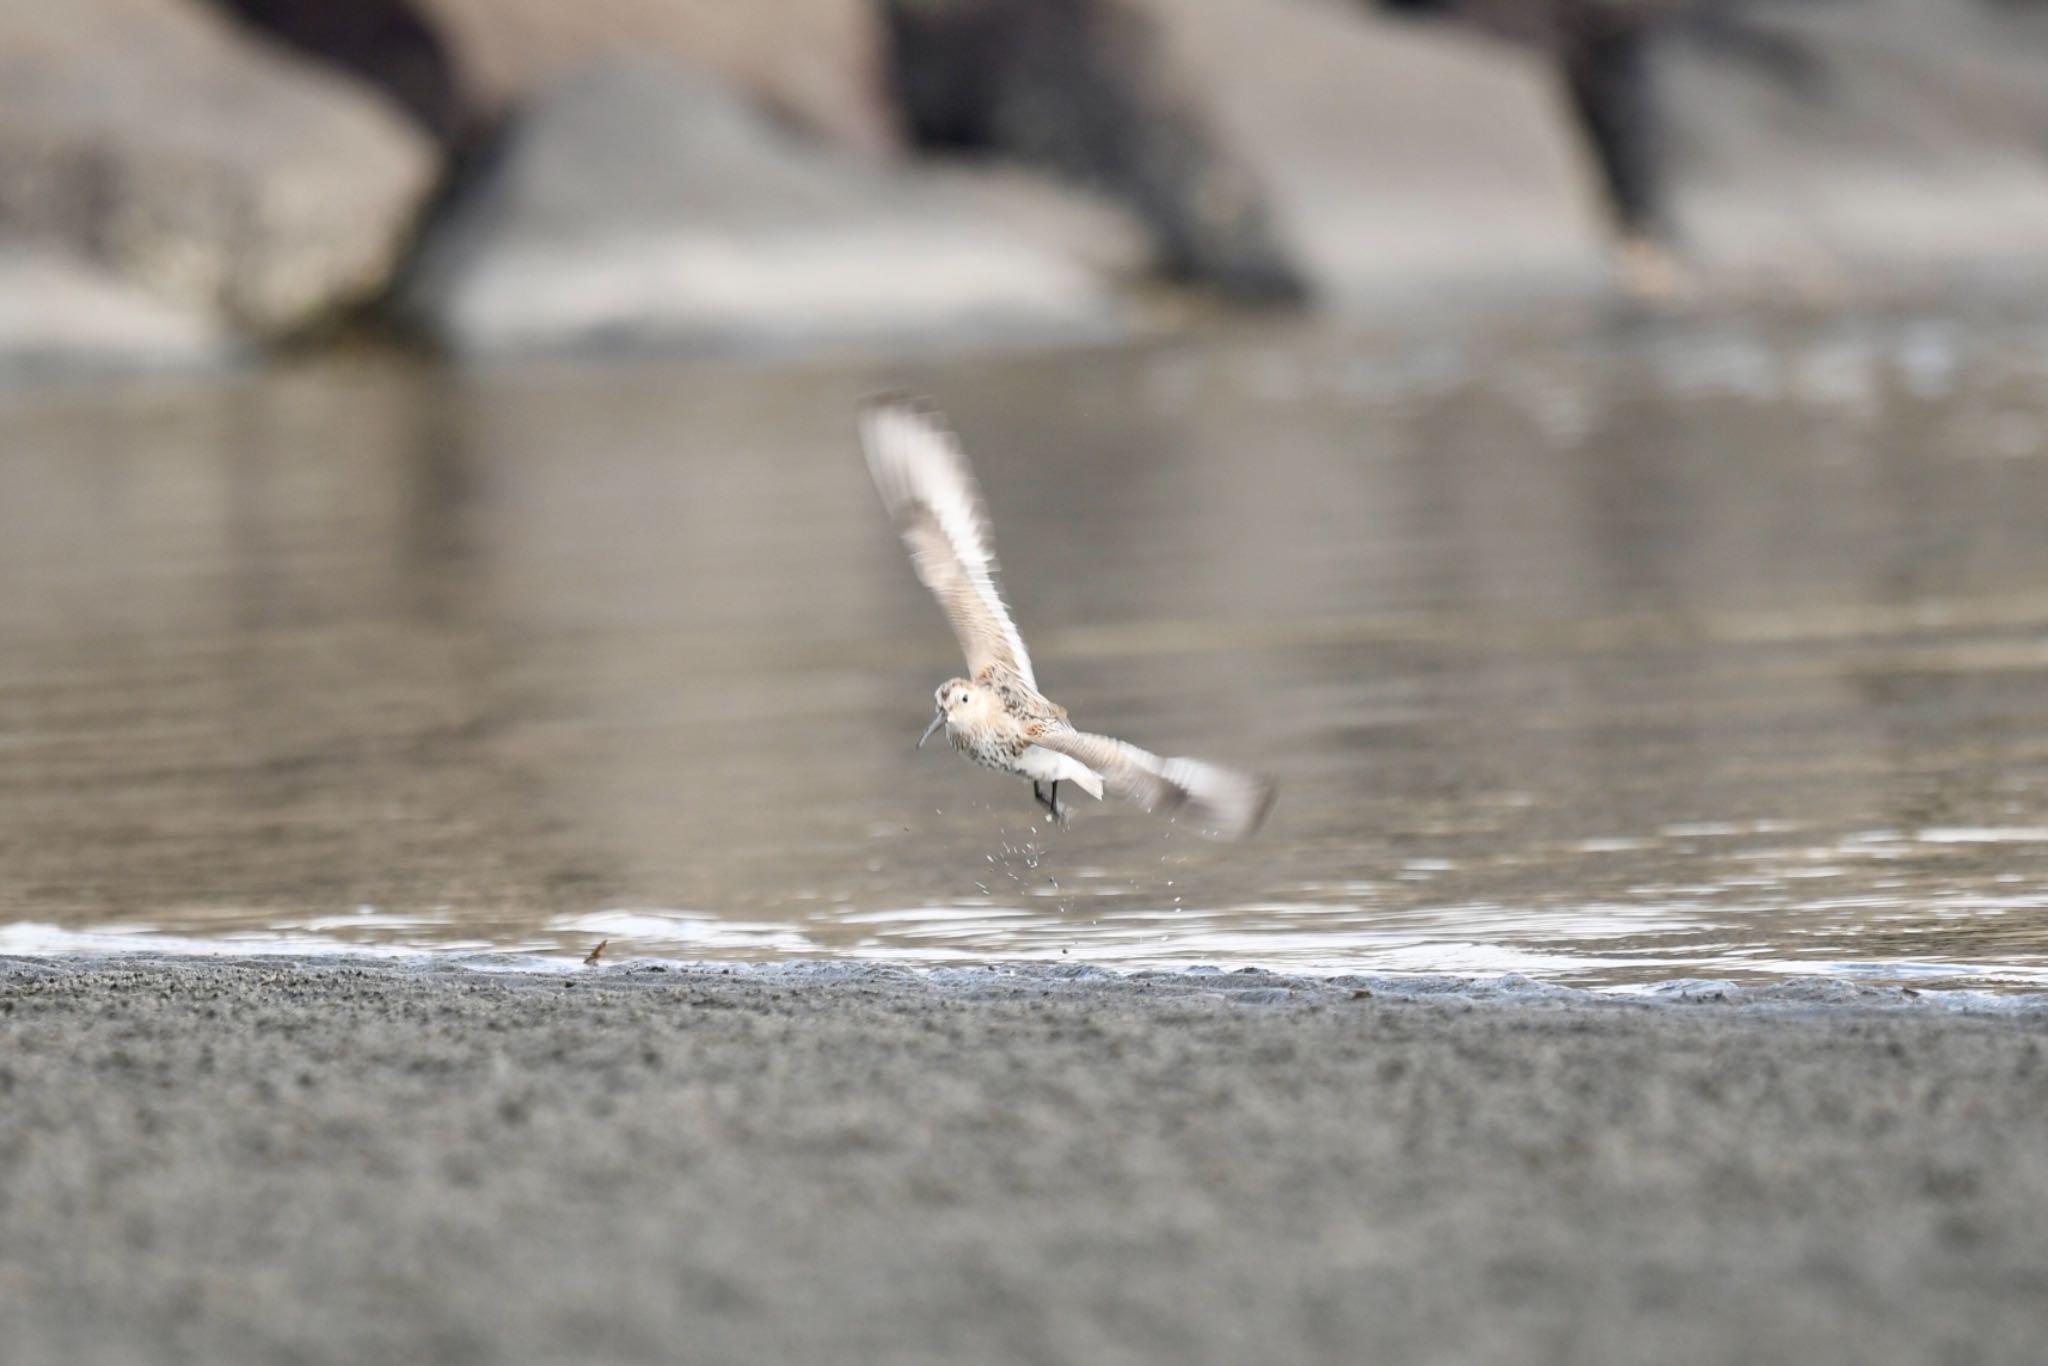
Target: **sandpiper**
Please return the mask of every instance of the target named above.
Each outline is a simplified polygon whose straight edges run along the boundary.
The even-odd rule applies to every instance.
[[[1191,758],[1162,758],[1120,740],[1075,729],[1064,709],[1039,693],[1026,647],[997,588],[998,570],[983,500],[958,442],[936,413],[902,396],[885,396],[865,405],[858,420],[861,440],[874,481],[905,542],[916,573],[943,609],[965,653],[969,677],[949,679],[935,691],[936,712],[918,743],[920,747],[943,725],[955,750],[983,766],[1032,780],[1034,795],[1056,822],[1064,824],[1067,812],[1059,797],[1060,784],[1069,781],[1099,800],[1106,788],[1153,811],[1187,810],[1204,830],[1235,839],[1255,830],[1272,803],[1275,787],[1269,779]]]

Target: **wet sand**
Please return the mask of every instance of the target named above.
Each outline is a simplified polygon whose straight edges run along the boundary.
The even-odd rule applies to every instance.
[[[768,1361],[2036,1362],[2048,1319],[2048,1013],[1943,1009],[1888,989],[1642,1006],[1541,990],[1501,1000],[1262,975],[914,974],[872,966],[765,972],[633,968],[513,976],[375,962],[0,961],[0,1314],[10,1363]]]

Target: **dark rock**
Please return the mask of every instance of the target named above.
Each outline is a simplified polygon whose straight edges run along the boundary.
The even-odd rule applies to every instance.
[[[952,178],[852,158],[779,126],[726,88],[650,61],[608,63],[551,91],[513,122],[501,143],[429,231],[396,300],[400,313],[461,352],[497,352],[638,342],[744,350],[980,338],[1101,336],[1115,329],[1119,310],[1100,268],[1073,249],[1072,225],[1047,237]]]
[[[464,87],[442,34],[421,15],[412,0],[349,0],[341,5],[320,0],[215,0],[251,28],[377,87],[412,117],[427,134],[446,147],[464,145],[479,129],[476,101]]]
[[[1649,58],[1659,26],[1687,10],[1694,0],[1379,0],[1380,9],[1405,15],[1455,18],[1480,30],[1535,49],[1557,69],[1598,165],[1611,210],[1625,233],[1655,235],[1662,202],[1659,111],[1652,96]]]
[[[445,147],[462,151],[489,134],[504,117],[547,88],[602,61],[627,55],[672,61],[716,78],[823,138],[871,155],[893,152],[900,144],[896,114],[885,85],[882,26],[870,0],[538,0],[213,0],[251,27],[382,90]]]
[[[1170,276],[1204,282],[1241,301],[1292,302],[1303,296],[1302,282],[1276,238],[1254,169],[1215,138],[1191,85],[1175,71],[1159,26],[1147,12],[1127,0],[887,0],[896,84],[913,135],[922,145],[984,152],[1039,167],[1117,198],[1136,213],[1154,236],[1160,268]]]
[[[1257,168],[1284,247],[1319,296],[1339,307],[1470,294],[1577,294],[1604,286],[1609,233],[1599,202],[1598,179],[1542,59],[1445,28],[1425,29],[1320,0],[1142,0],[1165,34],[1176,69],[1202,97],[1228,144]]]

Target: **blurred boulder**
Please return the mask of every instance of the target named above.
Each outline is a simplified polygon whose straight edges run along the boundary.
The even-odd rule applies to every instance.
[[[967,151],[1040,168],[1125,203],[1153,236],[1158,269],[1171,277],[1204,283],[1241,302],[1298,302],[1304,285],[1275,234],[1256,167],[1217,138],[1203,107],[1205,92],[1176,68],[1159,24],[1135,0],[886,0],[895,87],[913,138],[926,147]]]
[[[547,91],[517,116],[428,231],[394,301],[399,313],[460,352],[483,353],[649,343],[745,352],[849,344],[1096,337],[1116,331],[1121,311],[1113,284],[1073,239],[1092,230],[1070,218],[1044,233],[1045,215],[1016,214],[1001,200],[947,175],[870,162],[779,125],[731,90],[690,73],[649,61],[614,61]]]
[[[176,371],[218,366],[237,355],[234,339],[217,319],[201,311],[177,307],[56,251],[16,246],[0,247],[0,380],[53,373]]]
[[[248,28],[378,89],[439,144],[450,149],[467,143],[481,116],[459,77],[454,57],[440,33],[409,0],[212,0]]]
[[[1664,213],[1682,251],[1710,278],[1804,284],[1821,293],[1894,287],[1959,267],[2041,263],[2048,240],[2048,11],[2041,6],[1976,0],[1842,0],[1832,4],[1707,4],[1661,32],[1653,52],[1652,80],[1662,129]]]
[[[756,101],[831,141],[874,154],[899,145],[895,117],[885,86],[883,36],[873,0],[410,0],[445,45],[465,99],[478,119],[491,122],[540,91],[607,59],[629,54],[686,65],[750,94]],[[245,0],[271,7],[324,11],[334,0]]]
[[[430,146],[377,96],[248,38],[212,11],[175,0],[0,0],[0,232],[11,238],[54,245],[178,306],[214,312],[259,334],[297,329],[380,289],[386,283],[436,169]]]
[[[1420,28],[1327,0],[1140,0],[1167,36],[1169,54],[1234,150],[1256,168],[1285,249],[1319,296],[1339,307],[1464,296],[1572,294],[1599,288],[1605,280],[1609,235],[1596,174],[1547,64],[1537,55],[1447,29]]]
[[[1656,235],[1659,200],[1658,126],[1649,84],[1648,59],[1652,42],[1663,24],[1689,10],[1697,0],[1377,0],[1378,7],[1397,14],[1454,18],[1485,32],[1534,49],[1560,76],[1580,128],[1598,162],[1609,207],[1625,235]]]

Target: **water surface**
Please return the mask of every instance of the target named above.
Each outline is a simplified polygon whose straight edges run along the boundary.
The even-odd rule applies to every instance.
[[[445,373],[385,360],[345,361],[223,385],[0,396],[0,953],[136,943],[404,947],[745,959],[854,956],[945,963],[1025,959],[1494,974],[1593,984],[1810,973],[1994,985],[2048,980],[2048,331],[1892,319],[1857,323],[1692,323],[1415,338],[1262,331],[1125,351],[786,372],[673,365]],[[912,744],[957,656],[881,514],[851,440],[851,408],[874,388],[908,383],[942,402],[967,437],[992,506],[1010,593],[1046,687],[1085,726],[1277,773],[1282,799],[1258,839],[1225,846],[1131,808],[1085,803],[1067,831],[1045,829],[1024,786]]]

